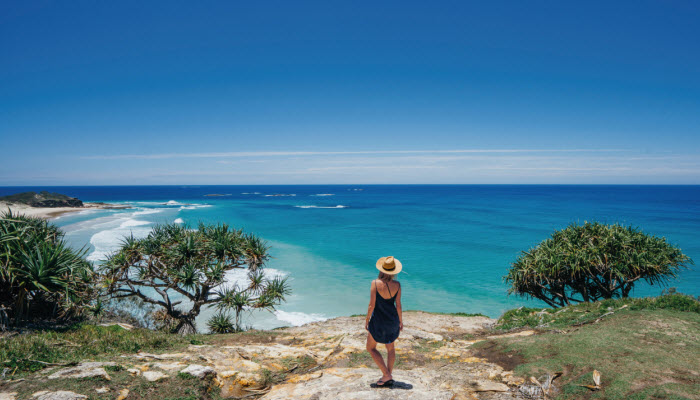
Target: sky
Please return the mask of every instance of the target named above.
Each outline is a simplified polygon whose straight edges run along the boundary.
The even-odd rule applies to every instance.
[[[441,183],[700,184],[700,3],[696,1],[290,1],[28,1],[0,1],[0,185],[243,184]]]

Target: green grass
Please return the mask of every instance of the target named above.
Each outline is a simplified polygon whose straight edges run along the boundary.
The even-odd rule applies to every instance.
[[[280,362],[285,368],[287,370],[293,369],[302,371],[313,367],[317,364],[314,358],[308,355],[306,355],[299,357],[286,357],[281,359]]]
[[[211,378],[202,380],[185,374],[179,374],[164,381],[158,382],[149,382],[143,378],[130,376],[128,372],[122,370],[118,371],[109,371],[111,381],[88,379],[69,379],[47,380],[34,375],[10,390],[18,393],[18,399],[30,399],[33,393],[43,390],[56,391],[65,390],[87,395],[90,399],[99,400],[113,400],[121,390],[125,388],[129,390],[128,400],[162,399],[173,400],[195,400],[204,399],[217,400],[221,399],[218,387],[212,382]],[[94,390],[100,387],[106,387],[110,389],[108,393],[100,394]]]
[[[503,354],[517,354],[523,362],[515,368],[515,373],[524,378],[562,371],[564,375],[555,382],[560,389],[558,399],[697,399],[700,392],[700,327],[700,315],[682,299],[669,297],[656,299],[616,300],[575,307],[591,314],[587,317],[557,314],[551,326],[564,325],[585,318],[592,318],[611,307],[618,308],[627,303],[628,307],[613,314],[596,323],[584,325],[571,329],[566,334],[548,330],[542,334],[525,337],[512,337],[486,341],[474,344],[475,350],[490,348]],[[592,372],[595,368],[602,373],[602,391],[592,392],[577,385],[593,384]],[[527,313],[519,322],[532,320]],[[525,314],[521,309],[520,314],[511,313],[511,317]]]
[[[612,299],[591,303],[584,303],[559,309],[547,308],[521,308],[509,310],[500,317],[495,329],[500,330],[509,330],[521,328],[558,329],[578,324],[584,324],[593,321],[611,311],[617,312],[621,307],[626,306],[625,311],[644,310],[655,310],[664,309],[696,313],[700,313],[700,301],[692,296],[675,293],[657,297]]]
[[[202,343],[209,341],[208,335],[192,335],[184,336],[171,334],[143,329],[137,329],[129,331],[117,326],[106,327],[86,324],[78,324],[66,329],[56,330],[48,330],[0,338],[0,363],[2,367],[6,367],[18,372],[30,372],[42,369],[47,366],[37,362],[60,363],[87,360],[103,360],[123,354],[136,353],[140,351],[155,353],[177,350],[186,347],[193,342]]]
[[[451,313],[441,312],[432,312],[417,310],[407,310],[403,312],[422,312],[427,314],[442,315],[448,315],[464,317],[489,317],[481,313],[477,313],[455,312]]]

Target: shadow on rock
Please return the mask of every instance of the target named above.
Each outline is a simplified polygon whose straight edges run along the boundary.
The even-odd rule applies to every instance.
[[[413,385],[409,383],[397,381],[396,380],[393,384],[385,386],[381,386],[374,383],[370,384],[371,389],[372,388],[385,389],[396,389],[409,390],[413,389]]]

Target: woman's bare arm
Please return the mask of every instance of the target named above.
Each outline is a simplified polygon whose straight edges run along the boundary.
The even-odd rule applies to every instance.
[[[400,330],[404,329],[403,328],[402,316],[401,295],[401,287],[399,282],[396,283],[399,283],[399,287],[398,292],[396,298],[396,306],[400,323]]]
[[[373,311],[375,307],[376,297],[376,285],[375,281],[372,281],[371,285],[370,302],[368,308],[368,312],[366,318],[365,325],[365,329],[368,329],[368,325]]]

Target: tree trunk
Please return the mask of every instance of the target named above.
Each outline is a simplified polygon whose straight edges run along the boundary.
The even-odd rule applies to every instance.
[[[175,329],[175,332],[182,335],[192,334],[196,333],[196,327],[194,323],[194,319],[188,318],[180,318],[178,324]]]

